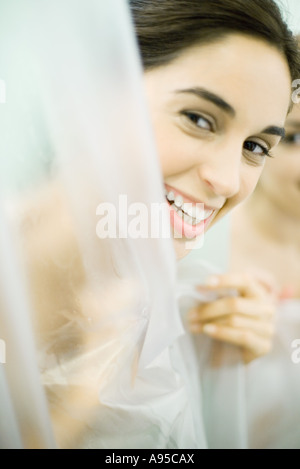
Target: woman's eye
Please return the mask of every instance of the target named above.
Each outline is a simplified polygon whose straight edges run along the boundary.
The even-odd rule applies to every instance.
[[[248,151],[254,154],[261,156],[271,156],[268,148],[256,142],[250,141],[246,141],[244,144],[244,148]]]
[[[213,130],[213,126],[211,122],[208,119],[201,115],[196,113],[190,112],[183,112],[183,113],[193,124],[201,129],[211,131]]]
[[[298,145],[300,144],[300,133],[296,133],[296,134],[285,135],[287,136],[281,140],[282,145],[283,144]]]

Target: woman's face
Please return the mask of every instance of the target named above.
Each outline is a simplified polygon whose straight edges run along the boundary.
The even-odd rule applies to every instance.
[[[300,104],[295,104],[293,109],[286,121],[286,136],[276,148],[273,153],[274,159],[273,161],[268,162],[260,182],[260,188],[271,201],[274,204],[287,215],[300,219]]]
[[[182,257],[188,253],[186,241],[199,238],[205,231],[254,190],[268,154],[281,139],[291,97],[291,78],[286,60],[276,49],[260,40],[240,35],[230,35],[218,42],[196,46],[185,51],[175,60],[168,65],[155,68],[145,73],[146,90],[170,210],[170,218],[174,233],[174,240],[177,256]],[[204,211],[195,211],[196,204],[204,204]],[[185,214],[190,208],[195,209],[189,215]]]

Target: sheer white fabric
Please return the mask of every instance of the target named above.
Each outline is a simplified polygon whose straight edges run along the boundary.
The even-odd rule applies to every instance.
[[[184,376],[173,366],[171,345],[184,333],[176,296],[176,263],[171,239],[164,237],[100,239],[97,232],[97,207],[105,201],[117,208],[118,226],[124,234],[126,220],[118,205],[120,195],[126,195],[128,203],[142,202],[150,211],[150,203],[165,203],[159,165],[148,120],[142,85],[142,72],[126,1],[118,0],[108,2],[54,1],[44,3],[31,0],[25,2],[1,1],[1,66],[5,73],[7,98],[1,109],[1,172],[2,204],[1,229],[11,232],[1,235],[1,257],[6,260],[1,264],[1,312],[0,337],[7,345],[6,363],[1,365],[1,447],[120,448],[184,448],[204,446],[200,413],[195,419]],[[169,230],[167,212],[163,211],[162,224]]]
[[[245,381],[245,368],[240,349],[230,345],[215,341],[204,335],[191,335],[187,334],[180,338],[183,354],[189,362],[190,380],[193,385],[193,400],[198,399],[198,408],[194,403],[195,409],[200,408],[202,426],[207,448],[212,449],[247,449],[247,427]],[[178,280],[180,284],[180,296],[179,303],[182,316],[184,318],[189,309],[202,302],[211,301],[223,295],[236,295],[234,290],[221,291],[217,294],[200,292],[196,289],[197,285],[204,285],[207,278],[211,275],[222,272],[219,267],[191,256],[188,262],[179,263]]]
[[[272,352],[248,367],[246,377],[247,403],[247,411],[249,430],[249,448],[278,449],[300,449],[300,370],[299,355],[300,333],[300,300],[286,300],[281,303],[277,316],[277,330]]]

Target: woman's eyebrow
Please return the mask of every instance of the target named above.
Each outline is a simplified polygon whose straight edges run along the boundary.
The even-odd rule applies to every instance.
[[[192,88],[184,89],[180,90],[176,90],[175,93],[180,94],[178,93],[190,94],[194,95],[198,97],[206,100],[214,104],[224,111],[232,117],[236,117],[236,113],[235,109],[222,98],[214,93],[204,88],[198,87],[194,87]],[[277,135],[283,138],[285,137],[285,129],[282,127],[274,126],[270,126],[265,129],[261,132],[270,135]]]
[[[274,126],[270,126],[268,127],[261,132],[265,134],[266,134],[279,136],[283,138],[285,137],[286,133],[284,128],[282,127]]]
[[[232,117],[235,117],[236,113],[235,109],[222,98],[214,93],[204,88],[196,87],[195,87],[187,89],[177,90],[176,89],[175,93],[180,93],[191,94],[208,101],[213,103]]]

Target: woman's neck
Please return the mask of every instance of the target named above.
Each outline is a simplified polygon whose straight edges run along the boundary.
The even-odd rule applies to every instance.
[[[299,228],[300,222],[299,218],[295,217],[283,210],[266,194],[262,188],[258,187],[254,194],[246,203],[245,208],[253,223],[257,231],[263,236],[278,243],[282,243],[287,246],[291,246],[292,245],[300,249],[300,232]]]

